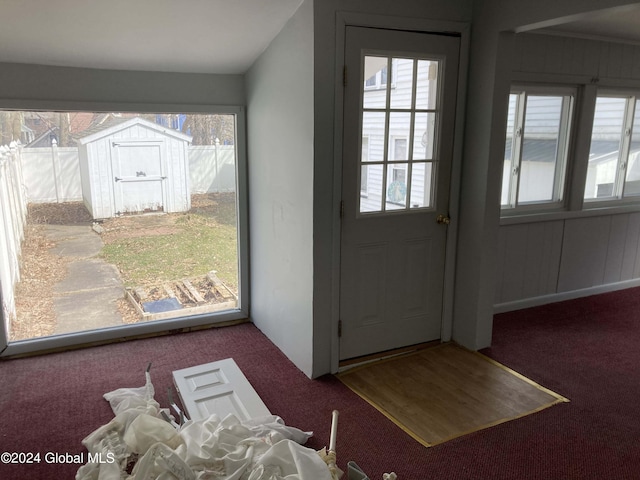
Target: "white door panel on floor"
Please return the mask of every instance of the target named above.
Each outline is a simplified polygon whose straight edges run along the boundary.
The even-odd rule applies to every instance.
[[[205,419],[213,414],[217,415],[222,419],[230,414],[235,415],[240,421],[270,415],[270,412],[232,358],[223,360],[180,370],[173,371],[174,383],[178,391],[184,407],[190,419],[197,420]]]
[[[439,339],[441,334],[442,304],[450,177],[452,159],[457,87],[459,38],[455,36],[354,27],[347,27],[345,53],[347,80],[345,88],[343,145],[340,316],[341,322],[340,358],[345,359]]]

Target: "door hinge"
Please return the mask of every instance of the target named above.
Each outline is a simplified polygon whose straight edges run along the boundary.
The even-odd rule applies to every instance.
[[[348,66],[344,65],[343,70],[343,86],[346,87],[347,85],[347,67]]]
[[[342,335],[342,320],[339,320],[338,323],[338,337],[341,337]]]

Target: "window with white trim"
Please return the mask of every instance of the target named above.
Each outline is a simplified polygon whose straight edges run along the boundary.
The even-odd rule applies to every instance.
[[[575,94],[575,90],[562,88],[523,87],[512,89],[509,99],[509,105],[504,160],[501,205],[504,210],[509,209],[562,206],[573,109]]]
[[[638,95],[611,94],[605,93],[599,94],[596,100],[584,197],[585,201],[609,201],[640,196],[640,113],[637,107]]]

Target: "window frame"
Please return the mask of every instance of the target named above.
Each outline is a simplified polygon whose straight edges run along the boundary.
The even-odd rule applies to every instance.
[[[126,337],[163,333],[175,330],[186,331],[190,329],[229,322],[243,321],[249,316],[250,298],[249,267],[248,178],[246,108],[240,105],[225,105],[203,104],[195,105],[179,103],[174,104],[152,103],[90,102],[26,100],[1,100],[0,105],[1,110],[46,111],[74,111],[158,113],[226,114],[235,116],[236,150],[236,205],[238,236],[238,308],[207,314],[195,314],[173,319],[159,320],[86,331],[10,342],[4,330],[8,321],[0,307],[0,357],[28,354],[84,344],[109,342]]]
[[[620,153],[617,160],[612,190],[612,194],[606,197],[584,198],[588,176],[584,177],[582,196],[583,203],[582,210],[589,210],[613,207],[640,205],[640,194],[625,196],[626,178],[629,161],[631,140],[633,136],[634,120],[637,110],[640,106],[640,88],[611,88],[603,87],[596,90],[594,98],[594,113],[590,123],[589,142],[590,147],[593,139],[593,130],[595,119],[595,112],[598,98],[614,98],[625,99],[625,110],[623,116],[620,134]],[[585,170],[588,172],[589,157],[587,157]],[[636,134],[640,133],[640,126]]]
[[[517,98],[514,115],[513,132],[511,138],[511,155],[512,163],[508,180],[507,203],[503,203],[505,181],[503,177],[501,185],[500,202],[501,216],[505,217],[523,214],[552,212],[566,210],[568,197],[567,192],[570,178],[573,138],[575,134],[576,112],[579,96],[577,87],[564,85],[540,85],[524,83],[515,83],[510,87],[509,97],[516,94]],[[558,135],[551,200],[519,201],[523,146],[525,135],[528,98],[536,96],[563,97]],[[507,142],[508,114],[505,129],[505,151]],[[502,163],[503,176],[505,176],[504,157]]]

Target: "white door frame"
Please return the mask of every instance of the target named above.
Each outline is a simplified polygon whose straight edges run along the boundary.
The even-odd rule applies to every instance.
[[[454,33],[460,35],[459,69],[453,155],[449,195],[449,212],[451,219],[447,234],[444,281],[442,328],[441,341],[447,341],[451,339],[453,328],[453,301],[459,204],[459,197],[461,178],[467,81],[469,55],[470,25],[465,23],[347,12],[337,12],[336,22],[335,82],[336,88],[334,116],[334,161],[333,206],[334,217],[333,230],[332,281],[332,319],[331,370],[336,373],[339,368],[339,357],[340,353],[338,328],[340,312],[340,257],[341,223],[340,214],[342,195],[343,114],[344,98],[343,80],[345,60],[344,56],[346,31],[347,26],[372,27],[386,29],[407,30],[426,33]]]

